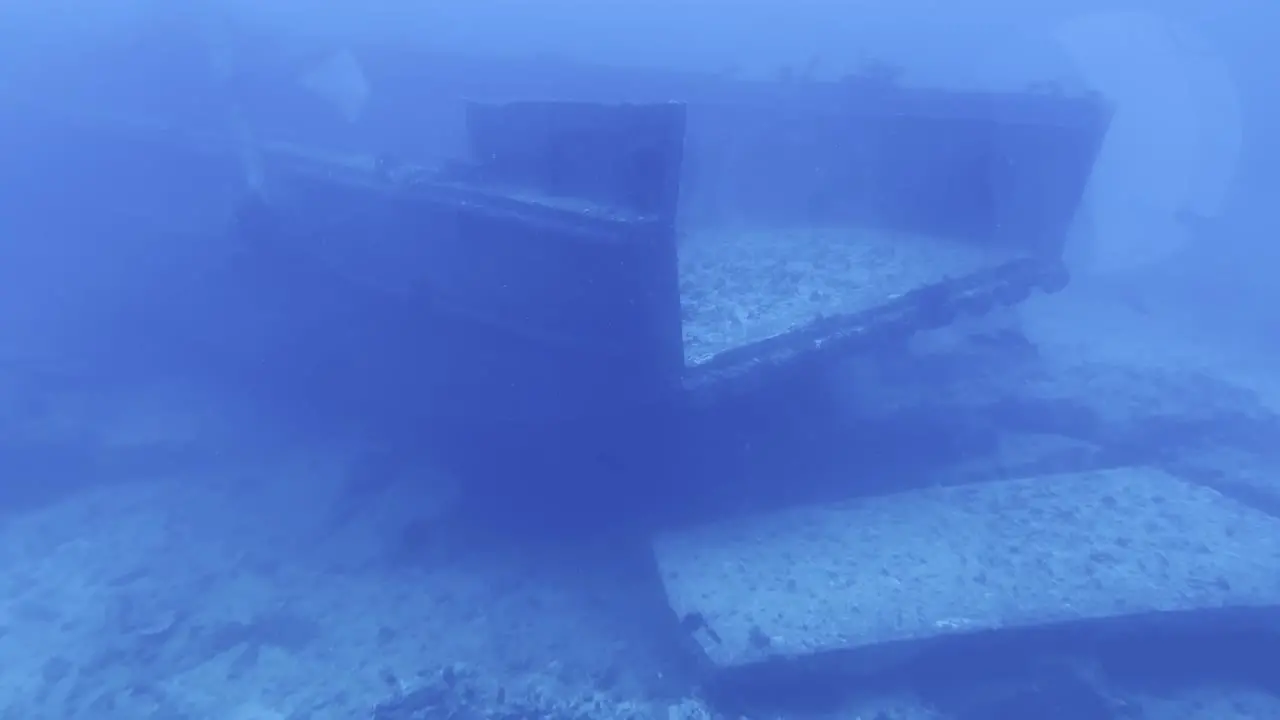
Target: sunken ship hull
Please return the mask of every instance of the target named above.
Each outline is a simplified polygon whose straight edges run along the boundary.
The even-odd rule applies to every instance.
[[[905,341],[909,336],[1066,286],[1063,246],[1111,116],[1100,98],[1047,92],[987,93],[911,88],[864,77],[829,83],[755,83],[659,74],[620,82],[605,72],[556,68],[522,84],[456,80],[449,103],[401,100],[406,117],[437,120],[438,134],[466,147],[460,159],[438,164],[399,154],[263,139],[254,154],[269,188],[260,202],[246,204],[243,149],[206,127],[48,110],[10,122],[22,148],[2,179],[7,217],[63,239],[93,267],[120,267],[123,280],[94,305],[105,326],[134,329],[133,355],[114,341],[102,361],[126,365],[166,358],[275,393],[309,414],[388,424],[387,436],[425,448],[479,488],[519,473],[531,496],[546,497],[556,485],[614,496],[630,483],[652,488],[653,477],[676,478],[701,455],[723,451],[795,421],[822,424],[815,381],[824,366]],[[402,151],[422,125],[383,119],[387,146]]]

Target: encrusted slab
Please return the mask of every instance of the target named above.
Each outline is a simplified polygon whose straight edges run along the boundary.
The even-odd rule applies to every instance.
[[[882,230],[832,227],[694,233],[682,239],[680,249],[680,277],[686,365],[699,366],[717,354],[783,334],[824,317],[865,311],[914,290],[1010,261],[1013,256],[970,243]]]
[[[1144,467],[1101,472],[1058,475],[954,487],[943,487],[749,517],[658,537],[653,546],[671,607],[689,624],[712,663],[722,668],[743,667],[776,657],[793,658],[845,651],[908,650],[944,636],[1133,616],[1169,616],[1203,610],[1280,607],[1280,521],[1206,489]]]

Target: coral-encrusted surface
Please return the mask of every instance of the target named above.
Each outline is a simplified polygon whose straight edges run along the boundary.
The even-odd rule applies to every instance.
[[[863,311],[900,295],[952,277],[959,277],[1011,259],[1010,255],[960,241],[880,230],[817,227],[768,230],[720,230],[693,232],[682,238],[680,249],[680,278],[686,363],[695,366],[719,353],[773,337],[823,317]]]
[[[789,509],[663,534],[655,542],[655,552],[672,607],[678,616],[700,615],[716,638],[701,644],[712,661],[725,668],[840,651],[871,653],[884,647],[928,644],[956,635],[1138,616],[1172,616],[1246,607],[1280,609],[1280,548],[1280,519],[1148,468],[1124,468],[1101,472],[1075,473],[918,490],[886,496]]]

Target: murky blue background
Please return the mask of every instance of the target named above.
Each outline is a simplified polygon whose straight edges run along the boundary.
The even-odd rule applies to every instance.
[[[0,716],[29,719],[685,718],[1273,718],[1280,717],[1280,304],[1277,290],[1280,93],[1273,79],[1280,11],[1267,2],[1139,3],[608,2],[199,0],[8,1],[0,9]],[[430,321],[369,297],[402,292],[413,275],[376,241],[396,229],[355,223],[349,245],[317,254],[345,280],[333,285],[291,256],[244,256],[231,230],[240,198],[274,191],[260,148],[291,146],[343,163],[381,153],[428,167],[465,154],[464,99],[699,100],[689,88],[750,81],[788,88],[844,79],[871,69],[909,86],[955,91],[1099,93],[1115,111],[1062,253],[1073,278],[1068,289],[812,369],[802,397],[771,397],[670,426],[681,452],[627,453],[583,427],[582,444],[545,447],[534,429],[499,447],[477,446],[470,422],[423,421],[419,364],[442,342]],[[783,539],[803,538],[810,508],[851,502],[867,530],[813,523],[804,551],[777,550],[760,530],[732,564],[711,539],[698,566],[707,603],[766,618],[823,604],[803,633],[892,607],[945,635],[977,623],[971,603],[1001,608],[1008,625],[936,645],[890,644],[852,659],[821,654],[720,673],[699,616],[678,609],[670,548],[724,523],[800,517]],[[1134,491],[1120,506],[991,502],[982,513],[929,492],[1028,478],[1096,477]],[[706,177],[681,200],[681,242],[703,231],[770,234],[733,219],[749,209],[715,206]],[[1101,624],[1073,615],[1087,601],[1065,590],[1055,603],[1026,588],[1056,586],[1062,553],[1086,548],[1091,598],[1112,598]],[[874,578],[925,577],[931,550],[967,563],[963,583],[899,595]],[[969,552],[979,535],[1017,526],[1013,547],[1061,546],[1035,562]],[[691,141],[736,131],[733,117],[691,126]],[[756,650],[804,641],[751,627]],[[482,483],[443,458],[485,457]],[[1055,621],[1012,622],[1029,602]],[[1142,494],[1152,471],[1170,491]],[[783,189],[795,167],[764,179]]]

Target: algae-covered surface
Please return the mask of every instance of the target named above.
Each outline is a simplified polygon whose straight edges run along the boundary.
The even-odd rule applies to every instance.
[[[860,312],[922,287],[998,265],[1011,257],[973,243],[883,230],[831,227],[772,230],[722,230],[688,233],[680,243],[680,280],[686,364],[696,367],[720,353],[793,331],[821,318]]]

